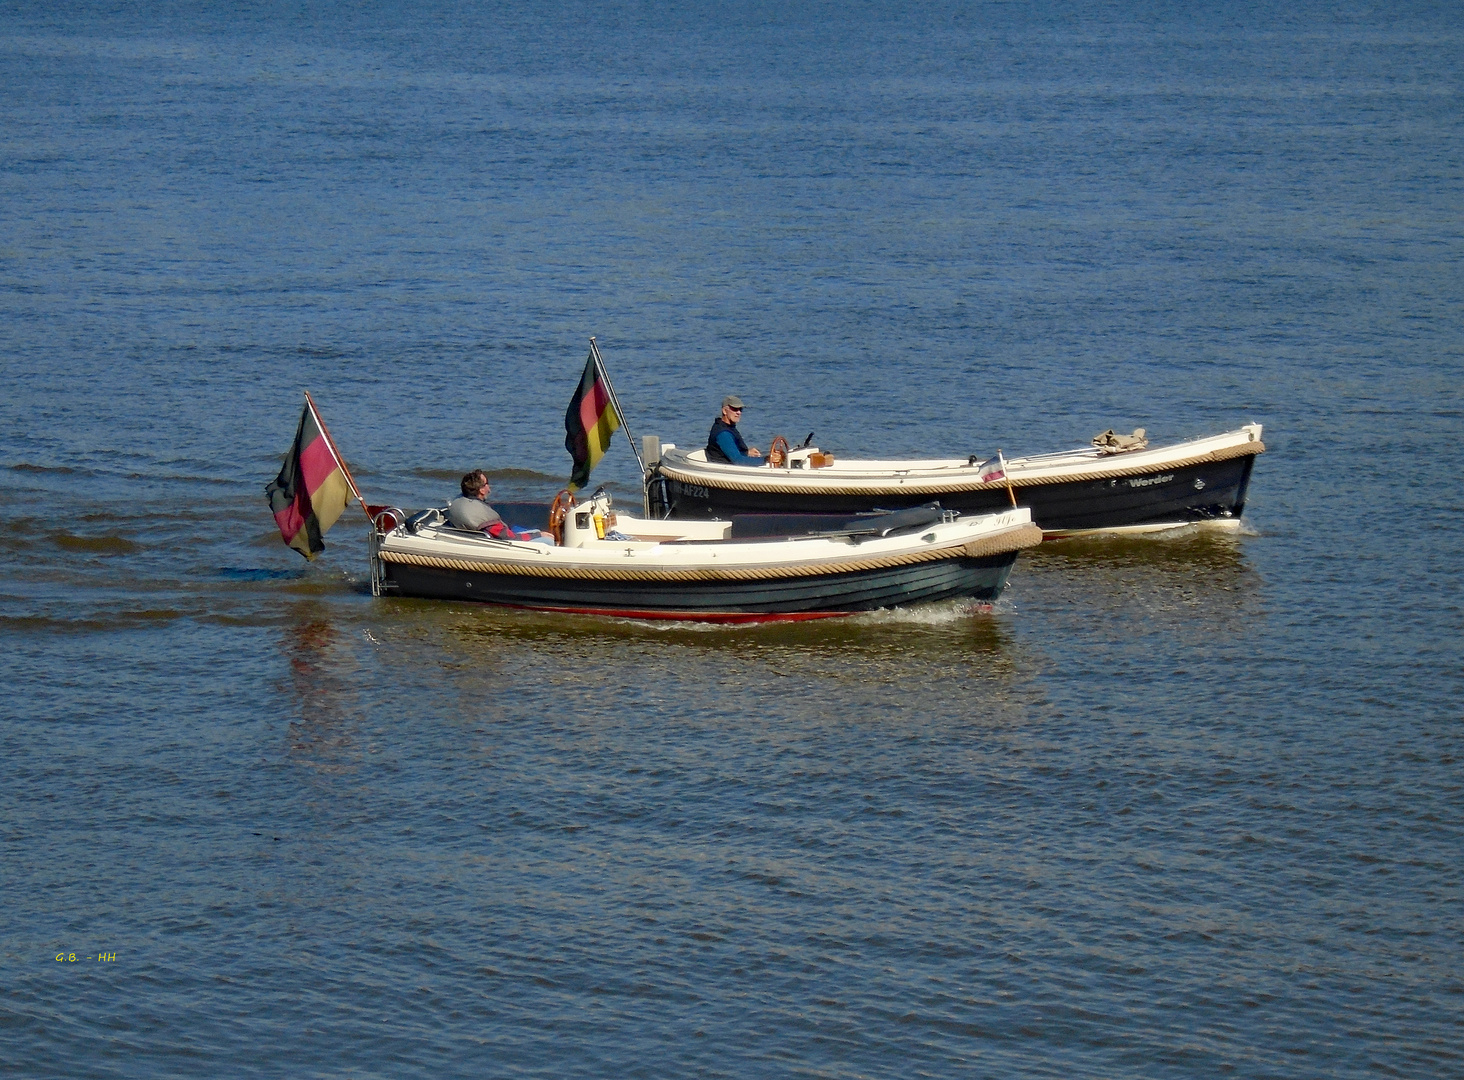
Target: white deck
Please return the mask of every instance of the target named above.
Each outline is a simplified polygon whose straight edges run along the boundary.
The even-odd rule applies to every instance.
[[[1015,508],[997,513],[970,516],[889,537],[814,536],[773,540],[690,542],[658,542],[647,540],[588,540],[575,547],[550,547],[540,543],[499,540],[451,528],[424,526],[414,535],[399,527],[380,540],[381,554],[395,553],[468,563],[521,566],[528,574],[555,567],[567,572],[621,571],[788,570],[808,571],[820,565],[872,560],[919,551],[949,551],[953,555],[966,545],[1030,525],[1029,509]],[[659,533],[680,522],[646,521],[619,515],[615,528],[635,538],[642,526]]]

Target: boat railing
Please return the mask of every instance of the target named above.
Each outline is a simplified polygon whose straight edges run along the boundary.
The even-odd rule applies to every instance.
[[[404,510],[394,506],[385,507],[372,507],[371,522],[375,531],[381,535],[385,535],[401,525],[408,519]]]
[[[387,535],[411,521],[405,511],[395,506],[371,507],[371,528],[367,537],[372,596],[380,596],[388,592],[397,591],[397,586],[388,579],[383,561],[380,557],[380,544]]]

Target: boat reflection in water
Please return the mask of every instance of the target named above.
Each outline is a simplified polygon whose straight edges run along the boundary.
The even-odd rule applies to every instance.
[[[1046,543],[1023,560],[1023,572],[1013,591],[1012,602],[1048,628],[1040,647],[1045,657],[1064,666],[1086,668],[1103,656],[1108,672],[1126,671],[1139,680],[1178,675],[1177,685],[1185,685],[1184,672],[1207,656],[1220,660],[1219,670],[1226,669],[1226,657],[1243,652],[1252,662],[1266,632],[1265,581],[1251,565],[1240,537],[1197,533],[1136,538],[1073,539]],[[1173,654],[1175,647],[1182,651],[1175,671],[1152,672],[1155,655]],[[1227,693],[1237,688],[1215,686],[1205,692]]]
[[[400,668],[450,670],[455,691],[465,703],[492,702],[494,711],[538,711],[582,735],[604,725],[696,725],[725,731],[759,729],[778,718],[798,714],[801,731],[890,726],[889,736],[933,725],[1019,725],[1035,695],[1029,686],[1036,666],[999,600],[994,611],[959,600],[812,622],[765,622],[752,625],[594,618],[466,604],[383,597],[378,634]],[[566,695],[579,701],[588,687],[604,707],[599,711],[587,704],[571,715],[561,708]]]

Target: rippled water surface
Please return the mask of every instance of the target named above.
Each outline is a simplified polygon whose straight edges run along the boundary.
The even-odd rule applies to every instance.
[[[1161,8],[1115,5],[542,6],[18,5],[0,7],[0,555],[0,635],[10,691],[0,711],[0,1072],[20,1076],[1440,1076],[1464,1074],[1464,851],[1459,443],[1464,434],[1464,22],[1454,5]],[[310,389],[371,500],[421,507],[482,464],[502,499],[549,499],[568,473],[561,416],[596,334],[635,433],[699,444],[723,393],[742,394],[752,442],[808,433],[837,454],[1043,452],[1142,425],[1159,441],[1265,424],[1242,535],[1062,541],[1023,555],[993,612],[946,605],[789,627],[648,626],[369,596],[362,516],[350,510],[311,565],[281,544],[262,498]],[[636,466],[622,442],[596,475],[633,502]]]

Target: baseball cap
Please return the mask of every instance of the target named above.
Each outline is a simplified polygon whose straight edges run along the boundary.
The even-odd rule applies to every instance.
[[[742,400],[737,395],[730,395],[723,398],[722,406],[741,410],[744,406]]]

